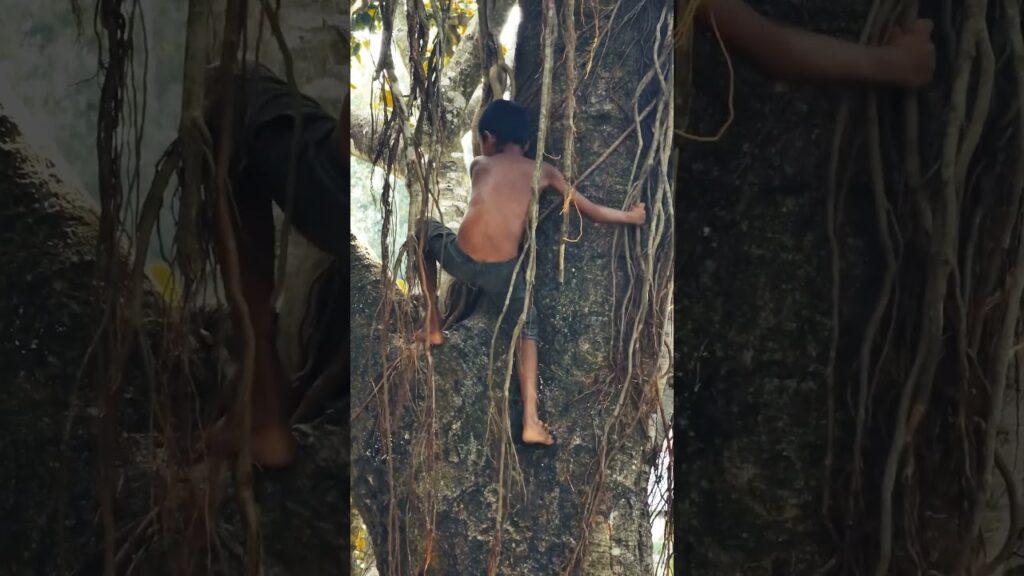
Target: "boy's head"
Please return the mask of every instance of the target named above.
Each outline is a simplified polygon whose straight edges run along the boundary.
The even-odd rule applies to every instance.
[[[477,126],[483,154],[490,155],[501,151],[508,144],[514,144],[525,150],[528,140],[528,121],[526,109],[520,105],[507,100],[493,100],[486,106],[481,115]]]

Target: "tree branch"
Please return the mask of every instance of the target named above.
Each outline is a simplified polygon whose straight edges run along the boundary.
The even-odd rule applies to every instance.
[[[474,16],[455,51],[450,63],[445,67],[442,83],[445,95],[442,110],[448,128],[442,139],[446,153],[461,151],[461,137],[470,127],[474,111],[471,104],[474,94],[479,87],[481,58],[477,45],[477,36],[479,32],[478,16]],[[372,133],[373,124],[368,110],[352,110],[352,155],[367,161],[372,159],[376,143]],[[515,0],[495,0],[491,26],[497,29],[504,25],[512,8],[516,4]],[[407,57],[408,51],[403,9],[396,11],[395,40],[403,57]],[[396,163],[395,171],[400,177],[404,176],[403,167]]]

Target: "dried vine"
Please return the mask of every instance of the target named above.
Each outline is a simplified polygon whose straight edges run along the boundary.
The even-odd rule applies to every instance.
[[[414,330],[413,312],[409,302],[396,294],[394,273],[404,268],[410,278],[423,282],[425,271],[418,255],[422,238],[415,224],[437,210],[438,165],[445,126],[440,88],[447,39],[442,26],[451,13],[451,2],[432,2],[429,12],[423,0],[406,0],[405,4],[409,48],[407,68],[410,76],[410,93],[403,95],[392,54],[398,1],[381,1],[382,40],[374,78],[377,97],[385,103],[382,120],[373,122],[375,149],[372,164],[382,171],[384,185],[379,198],[383,222],[380,239],[382,264],[380,275],[382,297],[377,309],[377,325],[387,332],[396,328],[399,342],[405,342]],[[381,380],[375,388],[379,441],[387,461],[388,507],[386,527],[387,547],[377,552],[385,557],[389,575],[428,570],[433,561],[437,487],[433,464],[437,454],[436,403],[431,350],[425,350],[425,365],[385,334],[380,337],[377,354],[381,368]],[[396,218],[395,195],[398,165],[403,166],[409,195],[409,229],[405,232],[408,240],[394,257],[391,253]],[[398,497],[398,478],[406,474],[418,479],[417,512],[411,513],[412,498],[405,501],[405,511]],[[396,450],[395,434],[410,417],[416,426],[414,448]],[[422,523],[424,536],[421,549],[413,551],[402,538],[409,525]],[[415,403],[413,413],[406,412],[409,398],[422,385],[424,401]],[[440,33],[430,37],[431,19],[439,25]],[[415,130],[408,126],[415,118]],[[431,320],[422,318],[424,327]],[[410,281],[410,290],[418,283]]]
[[[97,4],[98,19],[107,35],[107,57],[101,64],[105,71],[100,100],[100,111],[97,123],[97,149],[101,213],[97,264],[98,285],[104,288],[105,308],[99,331],[100,336],[92,362],[101,412],[97,441],[98,467],[97,487],[103,538],[104,575],[115,575],[116,523],[114,509],[114,496],[116,436],[118,407],[117,396],[123,372],[125,317],[119,289],[126,274],[121,263],[119,247],[124,190],[121,160],[123,143],[118,140],[120,124],[123,119],[128,69],[131,64],[132,43],[120,0],[106,0]]]

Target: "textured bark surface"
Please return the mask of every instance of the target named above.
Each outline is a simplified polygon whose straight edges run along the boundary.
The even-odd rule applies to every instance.
[[[98,414],[87,382],[82,385],[70,437],[66,491],[58,491],[61,440],[79,369],[95,331],[100,306],[93,285],[98,214],[83,192],[67,184],[64,176],[23,137],[23,129],[9,107],[0,101],[0,260],[4,272],[0,277],[0,456],[6,470],[0,479],[0,564],[5,575],[54,574],[57,559],[56,512],[62,497],[66,500],[65,533],[67,567],[80,567],[79,575],[99,573],[95,560],[98,551],[93,428]],[[341,410],[335,408],[318,420],[299,429],[300,451],[298,463],[286,471],[256,474],[256,491],[264,537],[264,563],[268,574],[340,573],[344,569],[342,536],[346,529],[343,483],[347,469],[347,443],[341,429],[346,422]],[[128,373],[126,384],[118,474],[124,479],[117,492],[117,522],[122,529],[151,510],[150,487],[162,485],[158,465],[148,452],[148,390],[136,373]],[[218,530],[227,546],[229,569],[238,558],[233,551],[242,536],[230,496]],[[157,551],[141,562],[143,574],[167,573],[167,559]],[[204,364],[205,354],[197,345],[194,362]],[[149,300],[147,315],[156,314],[155,301]]]
[[[676,370],[681,379],[679,423],[682,470],[676,503],[683,545],[676,563],[694,575],[744,574],[749,576],[810,574],[829,559],[828,536],[820,514],[826,434],[826,392],[824,372],[829,348],[831,304],[830,259],[825,224],[825,186],[836,98],[826,90],[776,86],[736,57],[736,119],[719,143],[683,142],[680,161],[679,206],[681,236]],[[714,36],[698,27],[694,41],[693,91],[689,133],[714,134],[727,115],[728,72]],[[855,39],[870,3],[861,0],[793,2],[768,0],[750,4],[777,21]],[[844,306],[852,322],[865,315],[856,290],[864,277],[851,268],[845,272]],[[857,199],[870,197],[861,175],[856,174],[848,194],[847,221],[862,223]],[[863,246],[843,245],[850,262],[862,261]]]
[[[559,444],[544,450],[515,443],[528,497],[515,499],[504,532],[500,574],[555,574],[581,536],[581,500],[594,475],[590,467],[608,412],[597,401],[596,390],[608,372],[612,296],[610,268],[622,264],[611,260],[611,228],[584,221],[582,241],[567,246],[564,286],[557,283],[559,218],[549,217],[538,225],[536,306],[541,322],[539,361],[541,418],[550,423]],[[486,383],[488,349],[497,311],[484,306],[452,330],[444,345],[433,351],[439,439],[437,537],[430,574],[486,574],[489,545],[494,529],[495,463],[485,440],[489,402]],[[646,492],[652,445],[643,426],[619,438],[607,466],[607,491],[591,527],[591,552],[580,573],[644,575],[651,574],[651,543]],[[636,17],[617,21],[618,35],[605,35],[593,68],[577,93],[577,149],[580,171],[594,162],[612,141],[630,127],[631,96],[646,68],[618,63],[648,61],[653,37],[647,28],[657,22],[663,3],[651,1],[636,5]],[[379,378],[380,359],[373,324],[380,288],[379,270],[368,251],[353,241],[352,278],[352,407],[366,402]],[[353,422],[353,501],[370,531],[381,572],[386,571],[387,468],[380,448],[373,400],[369,412]],[[518,35],[515,69],[518,100],[531,110],[535,128],[540,101],[541,1],[521,1],[522,21]],[[603,164],[581,189],[589,197],[606,205],[621,206],[637,145],[632,138]],[[561,101],[564,73],[555,68],[554,101],[547,153],[557,160],[562,148]],[[404,515],[419,504],[403,476],[396,474],[397,505]],[[422,559],[423,545],[417,523],[405,516],[412,559]],[[578,24],[577,60],[585,63],[594,27]],[[515,378],[510,399],[513,438],[520,434],[521,405]],[[541,211],[558,200],[546,193],[541,200]],[[408,451],[407,440],[401,433],[394,450]],[[499,352],[503,354],[511,332],[504,331]],[[611,9],[602,14],[601,31],[607,27]],[[562,50],[560,39],[555,51],[557,64]]]
[[[79,367],[98,315],[92,296],[93,269],[98,221],[93,205],[83,192],[69,188],[54,172],[53,165],[37,154],[24,140],[8,109],[0,102],[0,261],[5,272],[0,276],[0,414],[0,459],[6,466],[0,481],[0,557],[3,568],[18,574],[36,573],[36,567],[46,566],[40,540],[53,541],[54,490],[64,418]],[[82,412],[74,439],[73,477],[73,498],[93,501],[93,469],[85,460],[93,455],[87,424],[95,414]],[[91,504],[73,520],[69,532],[85,528],[96,507]]]

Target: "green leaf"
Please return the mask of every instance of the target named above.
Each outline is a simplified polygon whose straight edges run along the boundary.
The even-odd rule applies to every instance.
[[[356,59],[357,62],[362,63],[361,56],[360,51],[361,53],[362,44],[358,42],[353,42],[351,48],[351,53],[352,57]]]
[[[356,14],[352,23],[353,29],[357,30],[362,29],[373,29],[375,24],[375,18],[367,11]]]

